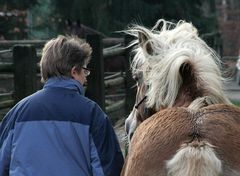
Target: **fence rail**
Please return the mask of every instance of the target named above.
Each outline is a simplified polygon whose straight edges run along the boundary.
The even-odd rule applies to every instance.
[[[3,40],[5,41],[0,41],[0,48],[10,48],[14,46],[15,45],[32,45],[36,47],[37,48],[42,48],[44,45],[48,40]],[[105,47],[106,45],[106,47],[115,45],[121,43],[123,44],[124,42],[124,38],[105,38],[101,40],[103,41],[102,42]]]
[[[0,48],[10,48],[14,46],[15,45],[32,45],[36,47],[36,48],[40,48],[44,46],[44,44],[48,41],[46,40],[8,40],[4,41],[0,41]]]
[[[103,52],[103,56],[104,58],[111,57],[118,55],[123,55],[126,51],[126,49],[125,48],[118,45],[116,45],[116,46],[104,49]]]
[[[11,107],[14,105],[13,94],[14,93],[4,93],[0,94],[0,109],[3,109]]]
[[[225,61],[230,61],[228,60],[233,61],[237,61],[240,57],[240,56],[226,56],[222,57],[222,60]]]
[[[13,72],[13,63],[6,63],[0,62],[0,73],[4,73],[3,72],[5,73],[6,72]]]
[[[11,53],[13,51],[10,49],[6,50],[1,50],[0,53],[1,54]]]
[[[4,109],[9,108],[13,106],[14,106],[15,102],[12,98],[11,100],[5,100],[0,102],[0,109]]]
[[[108,113],[112,113],[110,112],[116,111],[125,107],[126,101],[125,103],[125,99],[121,100],[120,100],[116,102],[114,102],[110,105],[106,107],[106,112]]]

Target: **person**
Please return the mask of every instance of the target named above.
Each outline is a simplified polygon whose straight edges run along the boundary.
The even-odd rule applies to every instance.
[[[25,98],[15,105],[7,114],[4,119],[0,128],[0,175],[3,176],[9,175],[16,176],[22,175],[27,176],[92,176],[115,176],[120,175],[123,163],[123,158],[115,132],[107,116],[96,103],[83,96],[83,85],[86,81],[86,77],[90,74],[87,64],[89,63],[92,50],[89,44],[76,37],[63,36],[60,36],[47,42],[43,49],[42,57],[40,63],[41,77],[44,84],[44,88]]]

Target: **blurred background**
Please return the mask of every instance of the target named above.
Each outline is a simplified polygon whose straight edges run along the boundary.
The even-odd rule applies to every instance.
[[[0,0],[0,94],[0,109],[6,109],[0,112],[0,119],[23,95],[17,97],[16,92],[20,90],[23,92],[30,87],[26,82],[25,88],[16,86],[23,77],[20,67],[24,62],[34,64],[25,60],[14,64],[14,58],[19,57],[23,55],[23,58],[37,58],[37,62],[41,56],[41,49],[44,43],[49,39],[55,37],[60,34],[73,34],[86,39],[94,46],[94,57],[98,65],[103,65],[103,69],[95,65],[90,65],[104,76],[94,75],[90,78],[90,84],[96,87],[96,82],[99,86],[103,82],[102,90],[96,96],[102,99],[97,101],[106,112],[111,116],[126,117],[134,101],[134,93],[130,94],[133,83],[131,84],[128,59],[129,53],[123,49],[129,39],[124,38],[118,31],[124,30],[130,25],[134,23],[140,24],[151,28],[159,18],[163,18],[175,22],[179,20],[184,20],[192,23],[198,28],[200,35],[211,47],[215,49],[220,56],[223,62],[224,74],[229,78],[230,82],[226,84],[228,95],[237,105],[240,98],[239,88],[240,80],[240,62],[238,61],[240,44],[240,0]],[[32,44],[36,49],[36,53],[32,55],[32,50],[28,49],[22,53],[30,53],[25,57],[18,49],[14,49],[14,45],[19,44]],[[42,87],[38,80],[38,85],[24,95],[25,96]],[[123,112],[119,110],[122,105],[129,103]],[[90,97],[96,90],[88,90],[88,96]],[[91,39],[87,37],[94,34],[99,36]],[[113,89],[105,90],[113,85],[118,86]],[[98,63],[101,58],[104,58],[104,62]],[[109,105],[116,105],[112,110]],[[39,70],[37,70],[38,78],[39,80]],[[115,83],[110,82],[113,78]],[[17,79],[17,75],[22,76]],[[29,79],[24,81],[30,82]]]
[[[219,45],[222,49],[221,53],[225,56],[238,55],[238,48],[240,41],[239,37],[240,17],[240,0],[87,0],[0,0],[0,31],[1,39],[10,40],[35,39],[49,39],[59,34],[72,33],[78,34],[81,37],[85,37],[87,32],[99,32],[106,36],[113,36],[117,35],[115,31],[124,30],[130,23],[138,23],[150,27],[160,18],[164,18],[168,20],[175,21],[181,19],[192,22],[199,30],[200,34],[212,45]]]

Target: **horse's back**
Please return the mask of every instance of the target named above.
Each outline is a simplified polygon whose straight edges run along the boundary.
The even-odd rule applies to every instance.
[[[231,176],[240,175],[240,172],[237,173],[237,168],[240,168],[240,157],[235,154],[240,153],[240,140],[239,136],[240,132],[240,110],[232,106],[224,105],[213,105],[196,111],[193,111],[187,108],[172,108],[160,111],[142,123],[137,129],[132,139],[127,160],[127,164],[124,168],[123,175],[135,176],[133,175],[142,176],[150,175],[153,176],[167,176],[169,172],[171,162],[174,158],[185,146],[189,147],[191,152],[195,148],[201,152],[201,147],[195,147],[195,143],[199,146],[204,145],[204,147],[210,149],[206,151],[216,156],[216,164],[218,160],[222,162],[221,169],[221,174]],[[183,164],[185,163],[186,154],[185,158],[181,158]],[[183,167],[188,167],[183,165]]]

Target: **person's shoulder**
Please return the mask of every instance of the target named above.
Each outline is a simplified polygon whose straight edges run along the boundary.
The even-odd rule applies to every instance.
[[[79,97],[81,101],[84,101],[82,102],[87,104],[88,105],[93,106],[97,103],[95,102],[87,97],[86,97],[82,95],[79,96]]]
[[[34,93],[22,99],[18,102],[16,104],[13,108],[14,109],[16,109],[20,108],[26,104],[28,104],[35,95],[37,93]]]
[[[31,101],[32,97],[35,93],[33,94],[28,96],[22,99],[13,106],[8,112],[3,119],[4,124],[5,123],[9,123],[14,124],[15,122],[21,114],[22,110],[23,112],[25,108],[26,108],[30,101]]]
[[[37,100],[37,96],[43,91],[41,90],[40,90],[36,92],[28,96],[27,96],[19,101],[14,107],[16,109],[21,108],[21,107],[26,105],[27,104],[31,103],[35,101],[36,98]]]
[[[29,107],[33,107],[34,104],[35,105],[37,101],[36,100],[38,96],[41,92],[43,90],[40,90],[22,99],[15,104],[14,107],[12,107],[8,114],[11,114],[15,116],[16,117],[21,116],[22,113],[25,112],[26,109],[29,109]]]
[[[88,107],[94,109],[101,111],[102,111],[98,104],[94,101],[90,99],[89,98],[84,96],[80,96],[80,99],[82,102],[84,104]]]

